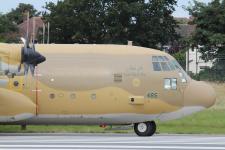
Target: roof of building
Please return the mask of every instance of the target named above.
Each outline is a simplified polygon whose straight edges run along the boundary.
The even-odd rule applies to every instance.
[[[177,25],[180,27],[176,28],[176,32],[182,37],[189,37],[194,33],[196,29],[196,25],[182,24]]]
[[[43,23],[44,23],[41,17],[33,17],[29,19],[29,31],[28,29],[29,33],[29,37],[34,34],[33,33],[34,23],[35,25],[35,31],[34,35],[35,33],[34,37],[36,37],[38,30],[43,27]],[[25,21],[18,25],[19,31],[20,36],[25,37],[27,32],[27,20],[25,20]]]

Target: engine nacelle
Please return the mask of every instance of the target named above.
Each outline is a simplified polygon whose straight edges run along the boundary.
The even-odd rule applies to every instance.
[[[0,44],[0,70],[1,76],[3,76],[5,75],[9,77],[13,77],[15,75],[20,75],[20,72],[18,70],[18,66],[20,65],[21,61],[21,48],[19,48],[23,45],[4,44]]]
[[[32,118],[36,113],[36,105],[27,97],[20,93],[1,88],[0,91],[0,123],[12,122],[16,122]]]

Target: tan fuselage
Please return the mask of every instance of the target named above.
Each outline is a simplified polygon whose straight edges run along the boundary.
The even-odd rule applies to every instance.
[[[171,60],[175,59],[169,55],[160,51],[146,48],[131,46],[105,45],[81,45],[77,44],[71,45],[59,45],[55,44],[47,45],[37,45],[36,48],[40,53],[46,57],[46,61],[40,64],[36,67],[34,77],[30,74],[24,77],[23,73],[18,73],[13,77],[5,75],[4,72],[8,67],[9,72],[15,73],[20,63],[22,45],[10,44],[0,44],[0,54],[2,65],[2,74],[0,77],[0,120],[1,124],[128,124],[160,119],[165,120],[176,119],[211,106],[215,100],[213,89],[204,83],[193,81],[188,77],[186,82],[181,81],[180,70],[166,71],[154,71],[152,64],[152,56],[166,56]],[[164,81],[168,78],[177,79],[177,86],[175,90],[166,90],[164,87]],[[199,94],[198,90],[205,91],[206,95]]]

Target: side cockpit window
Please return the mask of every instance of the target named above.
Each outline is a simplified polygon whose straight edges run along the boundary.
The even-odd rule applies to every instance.
[[[177,90],[177,79],[175,78],[167,78],[165,79],[164,80],[164,89],[169,90]]]
[[[152,60],[153,68],[154,71],[171,71],[175,70],[175,67],[173,65],[166,56],[152,56]]]
[[[154,71],[161,71],[161,67],[159,62],[151,62],[153,63],[153,67]]]

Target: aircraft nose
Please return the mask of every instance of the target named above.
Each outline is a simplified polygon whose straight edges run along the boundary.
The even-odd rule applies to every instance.
[[[204,82],[200,81],[196,81],[192,80],[186,89],[184,93],[184,105],[187,106],[202,106],[206,108],[208,108],[215,104],[216,99],[216,95],[214,90],[211,86]]]

